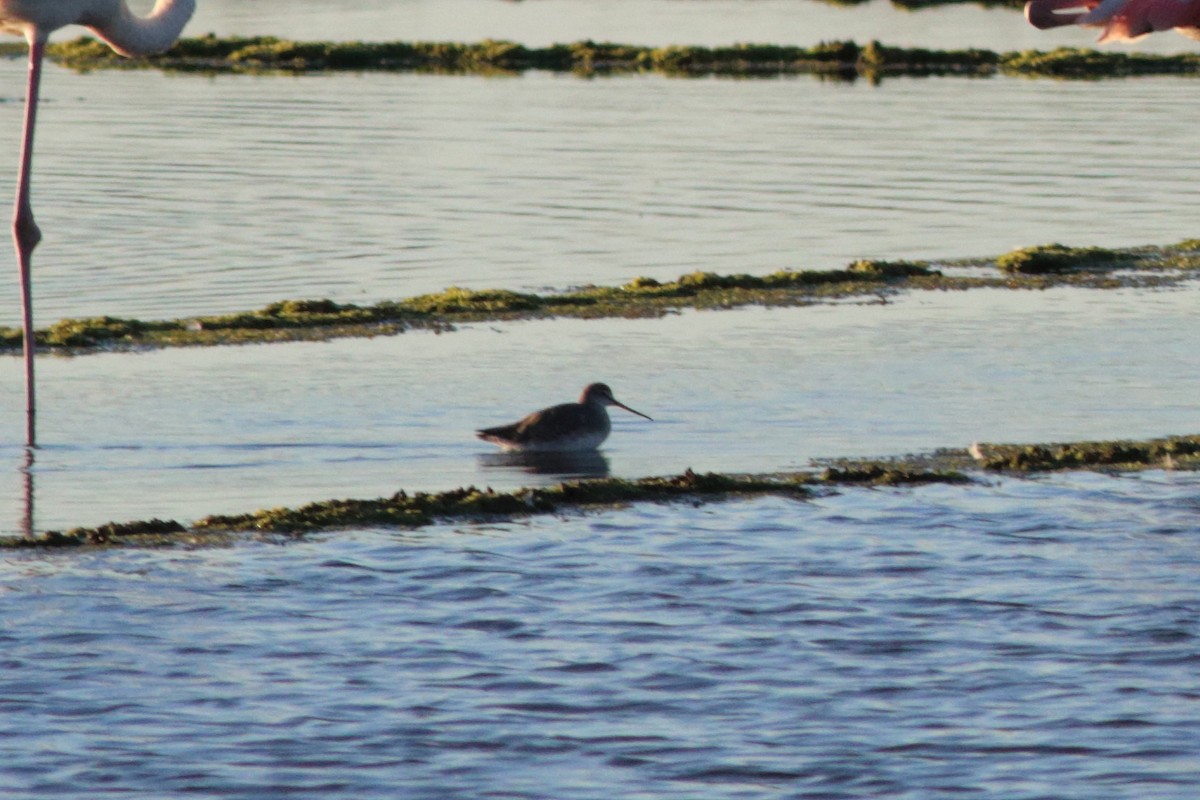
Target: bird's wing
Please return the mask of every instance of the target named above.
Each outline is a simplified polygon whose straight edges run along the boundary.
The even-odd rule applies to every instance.
[[[568,403],[547,408],[530,414],[515,424],[514,438],[522,443],[548,441],[561,437],[564,433],[578,430],[586,425],[587,419],[585,406],[577,403]]]

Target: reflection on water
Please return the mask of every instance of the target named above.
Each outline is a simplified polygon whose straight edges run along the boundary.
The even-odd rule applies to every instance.
[[[0,740],[7,742],[3,772],[7,797],[172,797],[453,800],[487,797],[570,800],[942,797],[1186,800],[1197,796],[1196,579],[1200,562],[1197,474],[1148,473],[1140,476],[1058,475],[1035,481],[995,480],[991,485],[849,490],[804,502],[769,498],[712,505],[644,504],[619,510],[425,529],[416,534],[351,530],[280,543],[246,542],[235,547],[7,554],[0,561],[3,607]]]
[[[639,45],[727,45],[739,42],[812,45],[825,41],[880,41],[888,45],[948,49],[975,47],[997,50],[1050,49],[1061,46],[1087,47],[1094,43],[1095,31],[1069,30],[1037,31],[1025,22],[1018,8],[968,2],[939,8],[903,9],[883,0],[853,5],[815,0],[705,0],[702,4],[672,0],[537,0],[533,2],[506,2],[502,0],[276,0],[204,0],[188,28],[191,36],[211,31],[224,35],[272,35],[298,39],[468,41],[503,39],[539,47],[588,39]],[[1157,52],[1182,52],[1194,48],[1181,36],[1153,36],[1118,49]]]
[[[551,476],[566,480],[582,478],[608,477],[610,467],[608,459],[597,450],[581,452],[502,452],[479,455],[479,464],[486,470],[512,470],[534,475]]]
[[[1196,797],[1197,475],[1150,473],[841,492],[803,502],[772,498],[697,507],[677,504],[406,532],[354,531],[224,548],[10,553],[0,560],[3,789],[28,797],[153,796],[423,798],[935,797]],[[51,72],[37,172],[45,240],[36,274],[43,319],[103,313],[166,316],[246,308],[291,295],[369,301],[455,284],[515,287],[619,282],[635,275],[839,265],[852,258],[984,254],[1069,234],[1087,245],[1172,241],[1187,236],[1198,198],[1191,82],[1166,80],[1080,85],[1011,81],[899,81],[878,88],[789,81],[580,80],[546,75],[504,80],[382,76],[212,78]],[[1152,436],[1196,429],[1200,287],[1168,292],[986,292],[906,296],[884,305],[685,314],[659,320],[518,323],[370,340],[42,359],[42,448],[23,449],[20,359],[0,358],[0,534],[159,516],[180,519],[266,506],[484,483],[508,488],[581,475],[635,476],[697,470],[765,471],[802,467],[814,456],[895,454],[969,442]],[[618,417],[604,451],[571,462],[481,452],[472,430],[500,401],[527,408],[601,375],[646,401],[660,423],[634,428]],[[319,5],[304,0],[207,1],[200,13],[259,15],[272,25],[311,24]],[[570,2],[581,16],[608,9],[757,14],[779,2],[641,3]],[[319,4],[325,18],[439,14],[431,1]],[[554,13],[564,2],[470,5],[494,13]],[[16,102],[0,104],[0,123],[15,142]],[[21,65],[0,62],[0,82],[20,86]],[[11,274],[0,269],[0,297],[16,296]],[[820,16],[815,6],[788,0],[788,13]]]
[[[1200,286],[1175,291],[918,293],[878,305],[693,313],[652,320],[556,321],[479,326],[440,336],[417,334],[367,340],[48,358],[41,364],[42,440],[36,468],[38,528],[53,528],[155,517],[188,521],[210,513],[233,513],[340,497],[386,497],[395,493],[490,485],[500,491],[559,482],[561,476],[488,465],[494,450],[473,433],[498,407],[537,408],[549,397],[568,396],[599,375],[655,414],[655,424],[617,413],[601,454],[613,476],[622,478],[709,471],[760,472],[803,468],[815,457],[896,455],[982,442],[1023,442],[1158,436],[1200,429],[1195,399],[1199,394]],[[22,514],[18,467],[23,463],[20,359],[0,359],[0,533],[15,533]]]
[[[856,258],[947,258],[995,254],[1041,242],[1116,246],[1175,242],[1194,232],[1194,208],[1200,207],[1200,164],[1192,157],[1200,116],[1188,79],[1063,83],[1049,81],[940,79],[889,81],[880,87],[823,83],[816,80],[675,80],[659,76],[589,80],[540,74],[509,78],[402,75],[343,75],[299,78],[107,72],[79,75],[53,68],[46,77],[34,181],[43,240],[34,276],[37,320],[106,315],[158,318],[249,310],[286,298],[324,298],[364,304],[458,286],[520,290],[622,284],[642,275],[666,281],[696,270],[762,274],[781,268],[839,268]],[[0,142],[19,140],[20,103],[0,104]],[[0,61],[0,81],[15,97],[25,77],[20,61]],[[0,269],[0,298],[17,296],[16,269]],[[0,324],[18,324],[19,304],[0,302]]]
[[[35,452],[34,448],[28,447],[25,452],[25,459],[18,471],[20,476],[21,496],[20,506],[22,510],[18,523],[18,529],[21,536],[28,538],[32,537],[37,531],[35,524],[34,501],[34,472]]]

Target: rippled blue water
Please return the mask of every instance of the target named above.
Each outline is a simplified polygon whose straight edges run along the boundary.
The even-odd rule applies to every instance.
[[[0,791],[5,797],[596,798],[1194,798],[1200,791],[1197,566],[1200,477],[1161,471],[1133,477],[1078,475],[902,490],[850,490],[803,502],[772,499],[660,506],[407,532],[360,530],[191,550],[5,554],[0,560]],[[1191,82],[888,81],[878,87],[799,81],[586,80],[539,75],[497,80],[427,76],[202,77],[47,70],[34,196],[47,237],[35,259],[40,320],[99,313],[159,317],[238,310],[294,295],[370,302],[458,284],[532,288],[706,269],[729,272],[840,265],[856,257],[957,257],[1056,239],[1087,244],[1170,242],[1195,234],[1195,114]],[[817,456],[895,454],[971,442],[1162,435],[1195,428],[1197,288],[1167,292],[916,295],[883,305],[690,314],[667,320],[480,326],[450,336],[42,359],[43,446],[25,484],[18,360],[0,361],[0,534],[16,534],[32,509],[34,529],[153,516],[175,517],[471,483],[508,487],[560,479],[489,459],[469,434],[605,379],[655,423],[618,417],[600,471],[632,476],[695,469],[795,470]],[[894,44],[1012,48],[1087,42],[1081,31],[1034,34],[1013,11],[970,8],[908,14],[878,2],[854,9],[780,0],[329,3],[207,0],[191,31],[324,38],[515,38],[535,45],[588,37],[650,44],[879,38]],[[15,145],[23,64],[0,62],[0,127]],[[1155,36],[1144,46],[1176,50],[1184,40]],[[0,294],[16,297],[12,272],[0,271]],[[0,325],[15,320],[16,301],[0,306]]]
[[[412,533],[354,530],[285,544],[255,543],[215,549],[7,555],[0,565],[3,631],[0,635],[0,785],[9,797],[173,796],[646,798],[824,797],[1186,798],[1200,790],[1200,683],[1197,666],[1200,481],[1191,474],[1153,473],[1127,479],[1079,474],[982,486],[850,491],[805,502],[769,499],[696,506],[658,506],[494,525],[443,526]]]

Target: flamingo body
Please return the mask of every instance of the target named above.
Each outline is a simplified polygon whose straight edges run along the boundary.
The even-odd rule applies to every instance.
[[[122,55],[146,55],[167,49],[177,38],[194,10],[196,0],[158,0],[147,16],[139,17],[131,12],[123,0],[0,0],[0,30],[22,35],[31,43],[37,38],[44,38],[54,31],[69,25],[84,25]]]
[[[41,233],[34,219],[30,195],[33,142],[44,49],[50,34],[63,27],[74,24],[86,26],[121,55],[145,55],[165,50],[176,40],[194,10],[196,0],[158,0],[148,15],[140,17],[132,13],[122,0],[0,0],[0,32],[24,36],[29,44],[29,74],[13,227],[20,276],[27,413],[26,445],[35,447],[34,339],[32,310],[31,253],[41,239]]]
[[[1071,25],[1101,28],[1099,41],[1132,41],[1150,33],[1173,29],[1190,38],[1200,39],[1200,0],[1029,0],[1025,7],[1026,18],[1031,24],[1040,29]]]

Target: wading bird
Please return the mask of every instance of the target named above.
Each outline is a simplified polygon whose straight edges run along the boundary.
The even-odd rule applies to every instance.
[[[476,436],[506,450],[528,452],[574,452],[594,450],[606,439],[611,429],[611,423],[607,411],[607,406],[616,406],[647,419],[651,418],[617,401],[609,387],[602,383],[594,383],[585,387],[578,403],[566,403],[535,411],[513,424],[478,430]]]
[[[1190,38],[1200,39],[1200,0],[1029,0],[1025,6],[1025,14],[1028,21],[1037,28],[1044,29],[1068,25],[1102,28],[1099,41],[1133,40],[1150,33],[1173,29]]]
[[[0,0],[0,32],[24,36],[29,44],[29,71],[13,227],[13,232],[20,274],[27,417],[26,446],[35,447],[34,341],[30,265],[32,251],[42,237],[34,219],[30,198],[30,183],[34,132],[42,63],[46,44],[51,33],[60,28],[74,24],[86,26],[118,53],[128,56],[149,54],[166,50],[176,40],[194,10],[196,0],[157,0],[147,17],[139,17],[132,13],[123,0]]]

